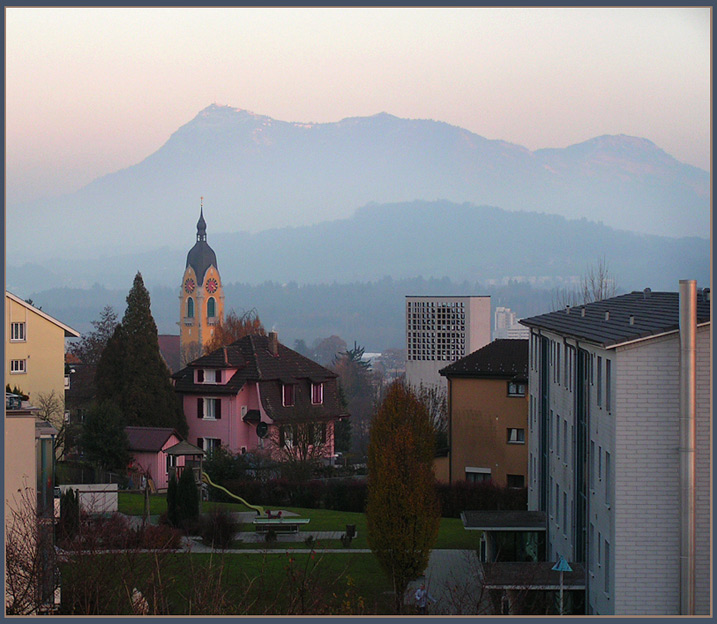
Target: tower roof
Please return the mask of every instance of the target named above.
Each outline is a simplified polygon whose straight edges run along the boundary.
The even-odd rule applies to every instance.
[[[206,241],[206,223],[203,216],[203,208],[200,208],[200,217],[197,223],[197,240],[195,244],[189,252],[187,258],[187,267],[192,266],[198,281],[198,285],[202,284],[207,269],[212,265],[218,269],[216,257],[216,254]]]

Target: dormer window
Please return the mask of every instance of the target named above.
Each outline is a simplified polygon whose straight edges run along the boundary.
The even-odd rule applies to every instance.
[[[508,396],[515,397],[524,397],[526,394],[526,384],[522,383],[510,382],[508,384]]]
[[[311,390],[312,404],[317,405],[323,403],[323,383],[316,383],[312,382],[311,386]]]
[[[295,388],[294,384],[290,383],[283,383],[282,386],[282,403],[284,407],[294,406],[295,400]]]
[[[209,384],[222,384],[222,369],[197,369],[197,378],[196,382],[200,384],[206,383]]]

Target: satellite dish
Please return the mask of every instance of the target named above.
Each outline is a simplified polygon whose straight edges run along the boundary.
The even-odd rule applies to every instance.
[[[257,436],[260,438],[265,438],[268,433],[268,426],[266,422],[261,422],[257,424],[256,429]]]

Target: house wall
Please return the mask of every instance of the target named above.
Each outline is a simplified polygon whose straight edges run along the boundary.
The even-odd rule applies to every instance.
[[[616,430],[615,503],[615,612],[626,615],[663,614],[678,614],[680,607],[680,452],[680,354],[679,335],[673,334],[620,349],[618,385],[618,420]],[[698,382],[696,424],[697,429],[696,478],[696,549],[698,556],[696,567],[696,614],[709,614],[709,558],[710,432],[709,381],[710,328],[702,327],[697,334]]]
[[[22,503],[22,490],[28,486],[32,491],[30,498],[35,509],[36,504],[36,465],[35,442],[35,416],[6,414],[4,421],[5,446],[4,461],[4,476],[5,514],[6,524],[11,515],[13,510],[20,511]]]
[[[591,367],[587,388],[589,412],[587,451],[588,507],[587,512],[587,598],[592,614],[613,615],[678,614],[679,606],[679,335],[671,334],[612,349],[580,344],[590,355]],[[539,434],[541,395],[539,363],[534,339],[530,345],[530,470],[529,509],[540,509],[540,480],[548,480],[548,560],[555,560],[557,553],[575,559],[575,464],[575,391],[565,387],[563,345],[561,349],[560,375],[557,375],[556,349],[566,341],[559,335],[543,331],[542,335],[548,338],[548,389],[549,397],[548,474],[540,473]],[[697,389],[697,603],[698,613],[709,613],[709,585],[710,417],[710,327],[701,327],[697,335],[698,384]],[[606,360],[611,360],[612,405],[609,411],[606,402]],[[568,417],[568,454],[564,453],[564,430],[561,425],[559,445],[554,426]],[[610,551],[609,568],[606,562],[606,542]],[[564,510],[563,493],[567,494],[567,514]],[[611,456],[609,476],[607,470],[607,453]],[[598,356],[603,373],[598,375]]]
[[[203,395],[183,395],[183,405],[189,428],[188,441],[196,446],[199,438],[213,438],[221,440],[220,444],[227,447],[234,453],[240,453],[243,446],[249,451],[253,451],[260,446],[260,441],[256,433],[255,425],[246,423],[242,419],[242,408],[246,407],[246,411],[255,409],[260,411],[262,420],[269,421],[260,403],[256,383],[247,383],[237,395],[216,394],[212,392],[212,384],[207,384],[207,392]],[[198,397],[207,398],[216,398],[221,400],[221,419],[215,420],[198,418],[197,401]],[[228,375],[234,374],[232,370]]]
[[[13,387],[17,386],[30,397],[30,403],[37,405],[39,397],[54,392],[60,399],[64,399],[64,372],[65,330],[32,309],[32,307],[20,304],[6,295],[5,300],[5,383]],[[10,330],[12,322],[25,322],[25,340],[12,342]],[[11,360],[26,360],[26,373],[11,373]]]
[[[528,397],[509,397],[507,393],[508,379],[484,379],[451,377],[450,388],[451,478],[454,482],[466,479],[466,467],[490,469],[492,481],[501,486],[507,485],[507,474],[523,475],[526,486],[528,482]],[[507,432],[508,428],[524,429],[526,443],[520,444],[508,443]]]

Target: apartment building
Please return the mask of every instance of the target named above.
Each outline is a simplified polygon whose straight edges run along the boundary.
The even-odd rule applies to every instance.
[[[680,293],[641,291],[522,320],[531,330],[529,357],[529,510],[544,511],[547,518],[547,559],[554,562],[561,556],[585,567],[587,615],[649,615],[708,614],[710,610],[710,495],[711,334],[709,290],[697,292],[694,281],[680,281]]]
[[[446,383],[439,370],[488,344],[491,339],[491,308],[489,296],[468,296],[452,297],[430,296],[406,296],[406,378],[408,383],[412,385],[436,386],[445,389]]]

